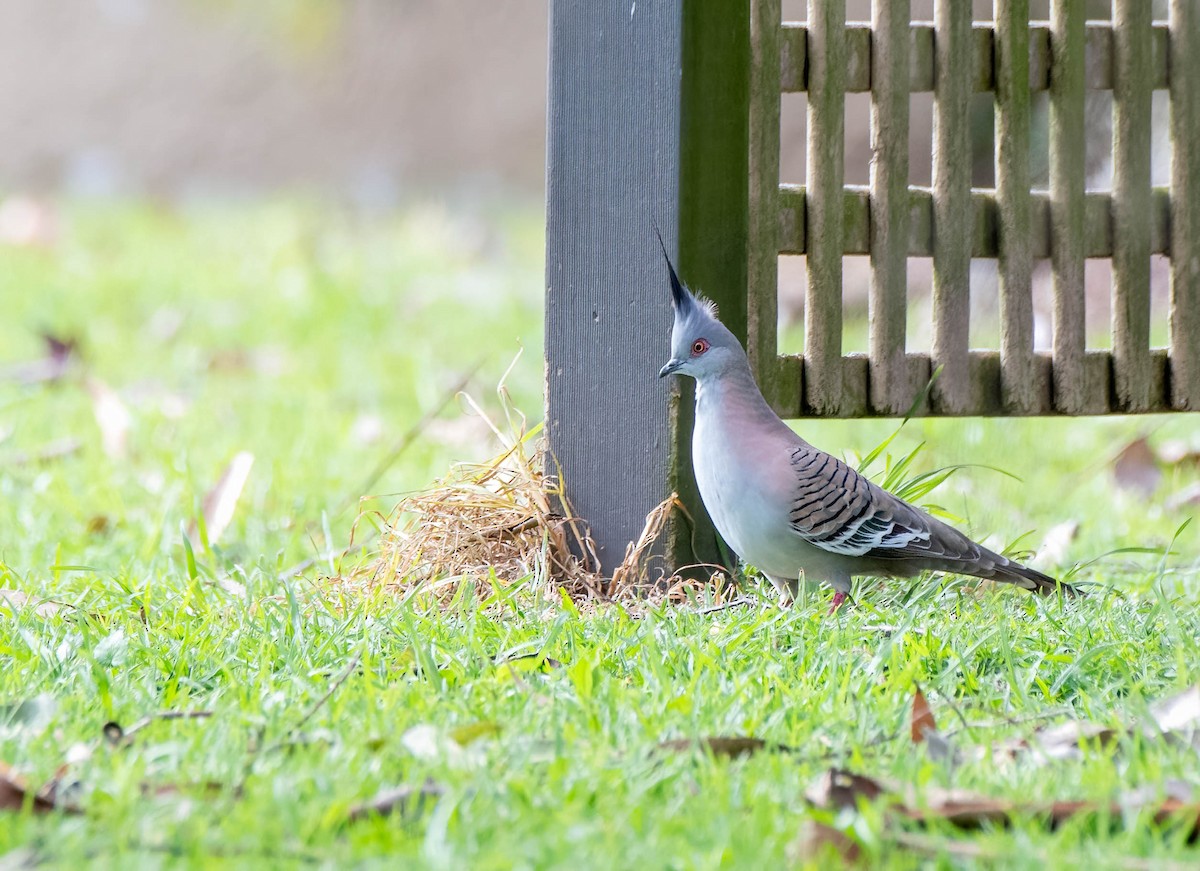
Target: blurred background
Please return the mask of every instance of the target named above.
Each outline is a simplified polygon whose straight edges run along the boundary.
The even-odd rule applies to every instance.
[[[544,0],[73,0],[8,0],[0,5],[0,74],[9,85],[0,90],[0,115],[5,118],[5,146],[0,151],[0,186],[42,193],[63,192],[80,195],[241,196],[296,188],[379,208],[427,194],[470,197],[498,193],[540,199],[543,175],[547,9]]]
[[[0,7],[0,69],[11,87],[0,90],[0,116],[8,120],[0,162],[0,189],[40,197],[61,192],[75,197],[236,198],[298,192],[360,208],[389,209],[431,198],[458,208],[499,201],[541,209],[544,170],[547,3],[543,0],[78,0],[63,3],[9,0]],[[1089,187],[1111,187],[1111,96],[1099,91],[1089,96]],[[869,171],[869,94],[847,96],[846,182],[866,185]],[[802,352],[803,258],[782,258],[781,309],[784,351]],[[973,271],[974,344],[985,348],[997,342],[995,264],[980,260]],[[784,96],[782,181],[804,180],[805,96]],[[930,184],[932,94],[911,97],[911,183]],[[994,186],[991,96],[980,94],[973,105],[975,186]],[[1089,263],[1089,329],[1095,347],[1108,346],[1108,263],[1094,260]],[[930,262],[914,259],[909,265],[913,309],[910,348],[927,349]],[[1048,100],[1043,92],[1035,100],[1031,162],[1035,186],[1048,185]],[[846,259],[846,299],[849,321],[866,317],[866,258]],[[1166,184],[1169,169],[1165,93],[1155,97],[1154,184]],[[39,217],[24,198],[0,214],[0,237],[35,233]],[[1047,263],[1038,265],[1036,296],[1038,345],[1049,348],[1051,303]],[[1166,312],[1166,263],[1154,259],[1154,304],[1157,323]],[[865,328],[847,325],[847,350],[866,350]],[[848,0],[848,19],[870,20],[870,0]],[[806,0],[784,0],[785,19],[804,20]],[[1109,0],[1088,0],[1090,18],[1110,18]],[[912,0],[913,18],[931,19],[933,0]],[[992,0],[973,0],[977,20],[991,18]],[[1050,0],[1032,0],[1031,17],[1048,18]],[[1165,0],[1147,0],[1165,17]]]

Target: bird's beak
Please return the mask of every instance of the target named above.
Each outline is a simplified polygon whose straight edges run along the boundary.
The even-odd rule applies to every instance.
[[[661,378],[676,372],[684,363],[684,361],[675,358],[671,358],[661,369],[658,376]]]

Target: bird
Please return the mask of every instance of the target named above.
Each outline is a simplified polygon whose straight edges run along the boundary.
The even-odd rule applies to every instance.
[[[956,529],[883,489],[846,463],[806,442],[777,416],[759,390],[741,342],[719,321],[714,303],[694,294],[681,282],[659,234],[659,243],[668,268],[673,314],[670,360],[659,371],[660,378],[675,374],[692,377],[696,381],[692,460],[701,499],[721,537],[744,562],[753,566],[771,582],[785,605],[796,600],[800,579],[826,581],[835,590],[830,612],[836,612],[847,599],[854,576],[909,577],[931,570],[1009,583],[1040,594],[1078,595],[1077,589],[978,544]]]

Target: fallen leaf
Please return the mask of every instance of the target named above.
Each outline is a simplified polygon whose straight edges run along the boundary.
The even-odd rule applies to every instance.
[[[1066,562],[1068,549],[1077,536],[1080,526],[1077,520],[1067,520],[1052,527],[1047,531],[1032,560],[1034,566],[1052,567],[1061,565]]]
[[[266,346],[257,348],[238,347],[219,350],[213,354],[209,361],[209,369],[213,371],[249,371],[267,376],[277,376],[286,372],[289,362],[286,350],[276,346]]]
[[[35,600],[28,594],[20,590],[6,589],[0,589],[0,606],[6,605],[14,613],[31,609],[36,616],[43,617],[48,617],[59,612],[64,606],[56,602]]]
[[[787,848],[788,857],[793,864],[815,863],[820,867],[825,867],[831,859],[852,865],[860,862],[862,858],[862,848],[858,842],[839,829],[810,819],[804,821],[797,836]]]
[[[368,801],[352,806],[348,814],[348,820],[353,823],[372,816],[384,816],[396,813],[408,817],[420,815],[424,810],[427,801],[442,797],[445,793],[445,787],[430,778],[418,787],[404,786],[382,791]]]
[[[79,807],[69,803],[56,803],[52,797],[56,786],[53,782],[37,792],[31,791],[24,779],[15,773],[7,764],[0,762],[0,811],[21,811],[29,803],[34,813],[43,814],[57,810],[70,814],[80,813]]]
[[[58,214],[49,201],[26,195],[13,195],[0,202],[0,244],[16,247],[51,247],[58,237]]]
[[[1165,503],[1168,510],[1173,511],[1177,511],[1184,508],[1200,505],[1200,482],[1196,482],[1183,488],[1170,496]]]
[[[983,748],[980,756],[1014,758],[1027,753],[1042,763],[1059,760],[1083,758],[1085,746],[1090,743],[1105,747],[1125,736],[1139,732],[1147,738],[1167,737],[1195,745],[1200,739],[1200,684],[1151,705],[1150,709],[1153,725],[1121,727],[1084,721],[1069,721],[1037,731],[1032,736]]]
[[[448,763],[453,766],[469,766],[477,764],[484,758],[480,749],[475,747],[467,748],[452,737],[431,724],[419,724],[408,729],[401,737],[401,744],[415,757],[421,760],[431,762],[436,761]]]
[[[689,738],[673,739],[659,743],[656,748],[663,751],[686,752],[699,748],[717,757],[732,758],[741,758],[761,751],[784,752],[792,752],[792,748],[779,744],[768,743],[762,739],[746,736],[713,736],[695,739]]]
[[[936,722],[923,691],[918,686],[914,693],[911,710],[910,736],[913,744],[924,743],[927,732],[937,732]]]
[[[1184,738],[1192,743],[1200,730],[1200,685],[1194,685],[1179,693],[1157,702],[1151,708],[1151,714],[1157,727],[1162,733]]]
[[[500,725],[492,721],[481,721],[457,727],[450,731],[450,738],[460,746],[465,747],[479,740],[496,736],[502,731]]]
[[[33,697],[14,703],[0,705],[0,726],[16,727],[33,730],[42,730],[53,721],[57,711],[57,699],[48,693],[41,693]]]
[[[245,599],[247,595],[247,589],[243,584],[227,575],[223,575],[217,579],[217,585],[225,592],[230,595],[240,599]]]
[[[505,666],[516,671],[527,672],[538,671],[542,672],[563,667],[564,663],[558,660],[539,653],[528,654],[510,657],[500,656],[496,661],[496,665]]]
[[[860,801],[874,802],[887,791],[882,783],[874,779],[855,774],[844,769],[830,769],[818,778],[806,793],[806,799],[813,805],[819,808],[834,809],[856,809]]]
[[[25,871],[43,866],[43,859],[35,848],[27,846],[22,846],[0,855],[0,871]]]
[[[245,450],[235,455],[216,484],[206,495],[202,504],[202,510],[209,545],[218,542],[232,520],[239,499],[247,481],[254,462],[254,456]],[[194,546],[199,545],[197,524],[193,521],[189,526],[188,535]]]
[[[919,686],[915,688],[912,703],[910,721],[910,736],[913,744],[924,744],[930,758],[939,761],[953,761],[955,754],[949,742],[939,731],[934,717],[924,693]]]
[[[92,400],[93,413],[101,434],[102,446],[105,454],[112,459],[120,459],[126,455],[128,434],[132,424],[132,416],[119,396],[103,382],[90,376],[86,381],[86,387]]]
[[[158,798],[165,798],[177,796],[186,796],[219,797],[230,791],[226,784],[216,781],[202,781],[198,782],[171,784],[172,783],[159,784],[145,783],[141,784],[141,791],[143,795]],[[240,794],[240,788],[234,787],[233,794]]]
[[[1200,465],[1200,451],[1190,441],[1175,439],[1177,440],[1167,440],[1161,443],[1157,452],[1158,458],[1162,463],[1169,466],[1192,465]]]
[[[1126,803],[1067,800],[1028,803],[990,798],[959,790],[947,790],[931,787],[916,795],[901,796],[905,792],[895,784],[843,770],[833,769],[820,776],[805,796],[817,808],[833,810],[854,810],[862,802],[886,801],[886,812],[920,825],[936,822],[948,823],[962,829],[977,829],[987,825],[1009,826],[1018,817],[1043,817],[1051,829],[1076,816],[1104,814],[1114,821],[1124,820],[1129,812],[1148,812],[1156,823],[1181,822],[1188,827],[1188,842],[1194,842],[1200,834],[1200,805],[1183,802],[1174,798],[1138,805]]]
[[[382,439],[386,432],[386,426],[382,417],[376,414],[362,413],[354,421],[351,427],[350,434],[351,440],[358,445],[367,446],[371,445]]]
[[[65,339],[43,332],[44,355],[40,358],[32,361],[10,365],[0,370],[0,381],[16,383],[26,386],[57,381],[64,377],[77,356],[77,343],[75,339]]]
[[[1082,758],[1083,754],[1082,744],[1091,743],[1106,747],[1119,737],[1120,731],[1108,725],[1085,722],[1072,721],[1042,730],[1035,734],[1031,747],[1042,760],[1057,760],[1071,758]]]
[[[127,728],[115,721],[106,722],[102,727],[103,736],[111,746],[128,746],[135,735],[156,722],[169,721],[210,719],[214,712],[207,710],[169,710],[154,713],[143,717],[136,721]]]
[[[19,466],[36,463],[40,464],[63,458],[77,452],[82,449],[82,442],[75,438],[68,437],[49,442],[37,451],[31,453],[23,452],[11,454],[6,463],[12,466]]]
[[[1152,495],[1157,488],[1162,477],[1162,472],[1158,464],[1156,456],[1145,437],[1139,437],[1128,444],[1113,461],[1113,473],[1116,484],[1119,489],[1135,492],[1145,497]]]

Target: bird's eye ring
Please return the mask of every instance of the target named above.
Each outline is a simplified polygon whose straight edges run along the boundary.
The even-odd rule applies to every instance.
[[[693,357],[697,357],[705,353],[709,348],[709,344],[707,340],[701,338],[694,341],[691,347],[691,353]]]

